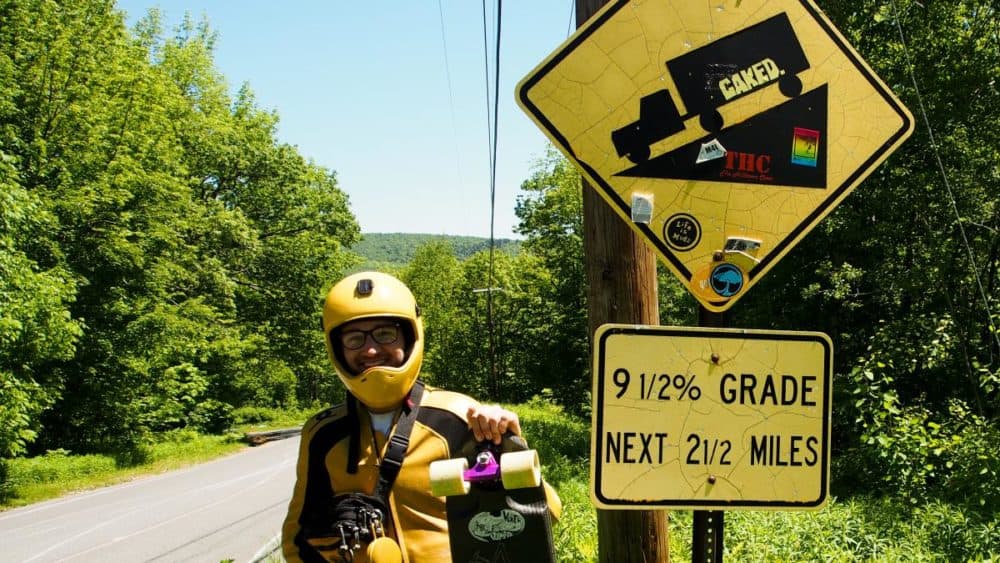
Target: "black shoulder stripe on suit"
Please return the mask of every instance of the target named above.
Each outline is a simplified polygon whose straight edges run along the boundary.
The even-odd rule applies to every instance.
[[[305,524],[305,519],[314,511],[318,509],[325,509],[326,504],[335,493],[332,489],[330,482],[330,476],[325,463],[326,454],[333,448],[336,443],[350,436],[351,426],[355,421],[348,417],[344,417],[328,424],[319,429],[313,434],[309,444],[309,464],[307,470],[307,486],[304,496],[304,503],[300,519],[300,524]]]
[[[467,421],[450,411],[434,407],[426,407],[422,406],[417,417],[417,421],[441,434],[447,441],[450,452],[455,453],[459,452],[464,444],[470,439],[471,434]]]

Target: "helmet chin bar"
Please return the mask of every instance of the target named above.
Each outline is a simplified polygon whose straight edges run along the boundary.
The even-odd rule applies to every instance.
[[[342,365],[335,364],[336,370],[339,377],[349,393],[371,411],[388,411],[399,407],[408,395],[419,374],[420,362],[411,357],[401,367],[375,366],[367,369],[357,376],[345,376],[346,370]]]

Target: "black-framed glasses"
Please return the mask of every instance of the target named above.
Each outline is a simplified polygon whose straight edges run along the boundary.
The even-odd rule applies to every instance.
[[[363,347],[369,335],[371,336],[373,341],[379,344],[392,344],[398,340],[400,332],[400,326],[395,324],[376,327],[370,330],[351,330],[345,331],[340,334],[340,340],[345,349],[352,350],[356,350]]]

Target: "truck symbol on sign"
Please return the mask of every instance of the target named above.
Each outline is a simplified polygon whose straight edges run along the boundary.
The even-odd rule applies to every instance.
[[[717,133],[724,127],[724,121],[717,108],[767,86],[777,83],[782,94],[792,99],[802,92],[802,83],[796,74],[810,67],[786,14],[782,13],[665,63],[688,113],[682,117],[669,91],[662,89],[640,98],[638,120],[612,132],[611,139],[619,156],[625,156],[634,163],[644,162],[650,157],[650,145],[684,130],[684,120],[698,115],[700,124],[707,132]]]

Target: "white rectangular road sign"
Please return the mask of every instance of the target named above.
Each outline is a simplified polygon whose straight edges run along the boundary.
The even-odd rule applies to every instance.
[[[598,507],[609,509],[687,508],[694,509],[819,509],[828,498],[832,375],[832,342],[823,333],[626,325],[607,324],[599,328],[595,337],[591,472],[591,498]]]

